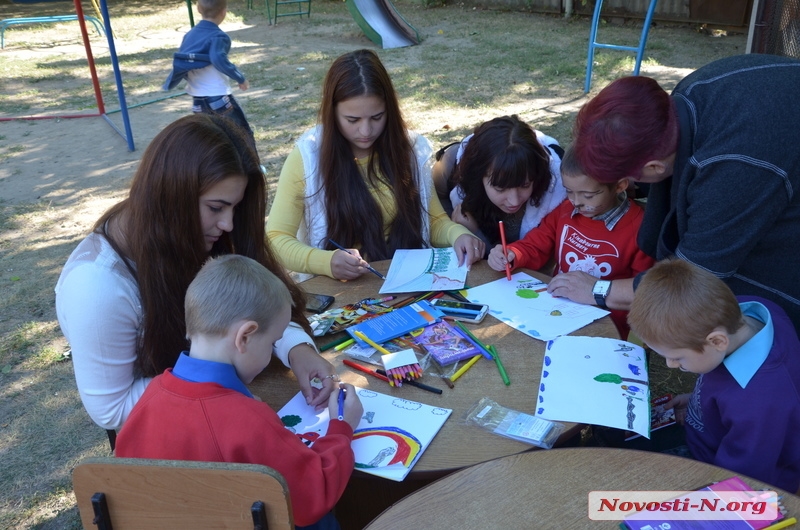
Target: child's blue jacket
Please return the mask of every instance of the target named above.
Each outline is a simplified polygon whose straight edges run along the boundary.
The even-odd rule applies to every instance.
[[[163,90],[170,90],[176,87],[182,80],[186,79],[190,70],[202,68],[213,64],[216,69],[241,84],[245,81],[245,77],[234,64],[229,61],[227,55],[231,47],[231,38],[212,22],[203,19],[185,35],[178,52],[174,54],[173,63],[173,69],[167,78],[163,86]]]

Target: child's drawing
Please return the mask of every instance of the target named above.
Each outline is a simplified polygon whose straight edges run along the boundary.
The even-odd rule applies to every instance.
[[[467,270],[466,264],[459,267],[455,250],[451,247],[446,248],[420,249],[401,249],[395,251],[386,279],[380,290],[380,294],[449,290],[463,289],[466,280]]]
[[[401,429],[394,427],[383,427],[375,428],[371,427],[364,429],[358,428],[354,433],[352,445],[356,459],[355,467],[359,469],[368,469],[382,467],[396,464],[400,464],[409,468],[422,448],[421,442],[411,434]]]
[[[625,429],[649,437],[650,400],[648,379],[642,350],[639,346],[615,339],[588,337],[564,336],[551,341],[547,345],[542,371],[537,407],[537,415],[550,420],[592,424]],[[639,359],[634,361],[629,354],[637,354]]]
[[[398,481],[403,479],[453,411],[364,389],[356,388],[365,412],[355,431],[352,444],[357,468],[369,473]],[[319,437],[326,433],[330,419],[327,409],[317,412],[305,402],[302,394],[298,393],[278,413],[287,428],[295,432],[306,445],[310,445]]]
[[[468,290],[467,296],[473,303],[489,304],[491,314],[505,323],[539,340],[551,340],[556,337],[568,334],[608,314],[608,312],[595,306],[579,304],[563,298],[557,298],[547,293],[547,284],[522,272],[513,273],[511,282],[504,278]]]

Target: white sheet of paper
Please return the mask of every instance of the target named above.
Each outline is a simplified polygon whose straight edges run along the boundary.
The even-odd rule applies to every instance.
[[[364,409],[364,414],[355,432],[352,447],[355,456],[356,468],[364,472],[396,481],[402,481],[425,450],[451,414],[453,410],[422,404],[414,401],[355,387]],[[330,419],[328,409],[318,412],[306,403],[302,393],[297,393],[278,413],[285,425],[309,445],[308,438],[315,438],[326,433]]]
[[[432,291],[453,290],[463,289],[468,271],[466,265],[458,266],[458,261],[454,248],[418,249],[401,249],[395,251],[385,280],[379,291],[380,294]]]
[[[536,411],[536,415],[550,420],[600,425],[632,431],[649,438],[650,424],[650,390],[644,350],[640,346],[617,339],[594,337],[562,336],[548,343],[544,358]]]
[[[523,272],[515,272],[510,281],[503,277],[495,281],[467,290],[467,297],[471,302],[489,305],[489,313],[516,329],[536,339],[546,341],[562,335],[566,335],[589,324],[610,313],[595,306],[576,303],[564,298],[557,298],[547,293],[545,283]]]

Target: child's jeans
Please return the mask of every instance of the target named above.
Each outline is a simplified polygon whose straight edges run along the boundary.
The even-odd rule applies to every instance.
[[[243,111],[232,95],[226,95],[222,96],[207,96],[203,97],[193,96],[193,103],[192,112],[197,113],[215,114],[226,117],[234,122],[241,127],[243,131],[250,140],[251,146],[256,150],[254,135],[253,131],[246,118]]]

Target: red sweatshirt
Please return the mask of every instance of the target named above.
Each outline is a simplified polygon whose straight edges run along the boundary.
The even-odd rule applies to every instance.
[[[555,255],[557,263],[555,274],[571,271],[582,271],[601,279],[609,280],[631,278],[648,269],[654,264],[654,260],[638,248],[637,235],[645,211],[632,200],[629,209],[610,232],[603,221],[591,219],[582,215],[570,216],[575,208],[567,199],[542,220],[541,224],[527,233],[524,238],[508,246],[515,253],[514,268],[521,267],[539,270]],[[629,328],[626,321],[627,311],[611,310],[611,316],[623,339],[627,339]]]
[[[173,375],[169,369],[150,383],[120,432],[116,444],[116,456],[124,457],[263,464],[277,470],[288,484],[296,525],[303,526],[315,523],[330,511],[342,495],[354,468],[354,456],[350,445],[354,431],[347,423],[332,418],[326,435],[321,437],[309,448],[294,434],[285,428],[277,414],[266,404],[217,384],[188,382]]]

